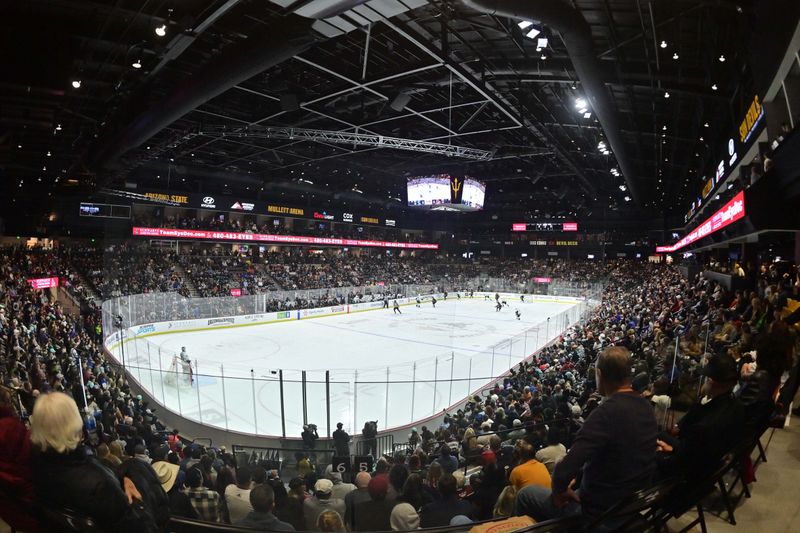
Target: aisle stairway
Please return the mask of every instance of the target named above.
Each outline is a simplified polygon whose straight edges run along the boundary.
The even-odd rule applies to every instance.
[[[271,275],[268,266],[264,264],[255,262],[253,264],[257,272],[264,277],[264,280],[271,290],[283,290],[283,288]]]
[[[189,292],[189,297],[193,298],[197,298],[201,297],[200,293],[197,289],[189,273],[185,270],[183,266],[176,262],[174,265],[174,271],[179,275]]]

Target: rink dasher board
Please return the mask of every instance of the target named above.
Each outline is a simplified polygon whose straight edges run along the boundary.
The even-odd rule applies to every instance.
[[[376,301],[291,311],[284,311],[199,319],[186,319],[143,324],[134,326],[107,336],[104,342],[107,350],[111,351],[119,347],[121,334],[123,343],[138,339],[159,335],[195,332],[263,325],[276,323],[329,317],[384,309],[382,300]],[[555,303],[568,303],[575,304],[586,300],[581,297],[575,297],[544,295],[525,295],[526,302]],[[495,292],[477,292],[471,297],[462,295],[461,299],[484,299],[488,295],[491,301],[495,301]],[[446,301],[441,293],[420,295],[422,305],[430,304],[431,297],[436,297],[438,302]],[[416,305],[416,297],[395,299],[400,307]],[[500,300],[520,301],[519,293],[500,293]],[[452,293],[447,293],[451,300],[459,301]],[[394,299],[390,298],[389,311],[393,308]]]

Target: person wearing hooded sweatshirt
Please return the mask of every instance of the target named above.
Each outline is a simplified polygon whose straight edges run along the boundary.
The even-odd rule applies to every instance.
[[[392,510],[390,517],[390,523],[392,531],[406,531],[419,529],[420,520],[419,515],[412,505],[405,503],[398,503]]]

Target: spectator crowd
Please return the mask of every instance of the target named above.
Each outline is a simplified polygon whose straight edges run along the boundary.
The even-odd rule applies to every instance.
[[[237,269],[257,277],[259,271],[246,259],[224,255],[176,256],[149,250],[114,248],[117,259],[99,259],[90,249],[57,254],[4,248],[0,253],[0,486],[5,494],[16,494],[14,502],[0,502],[0,517],[20,529],[35,528],[36,507],[68,508],[91,518],[103,528],[121,531],[165,531],[170,515],[276,531],[388,531],[460,524],[466,531],[474,521],[527,515],[537,520],[579,515],[588,521],[598,518],[631,493],[661,480],[679,478],[686,488],[696,483],[717,468],[722,458],[784,416],[798,386],[794,305],[800,286],[796,271],[764,278],[752,290],[729,291],[702,277],[686,279],[673,266],[621,260],[603,262],[542,261],[527,267],[576,282],[606,280],[602,301],[585,322],[569,328],[556,340],[429,427],[410,431],[407,444],[395,450],[377,450],[371,471],[344,476],[329,464],[314,464],[315,453],[304,453],[295,465],[244,461],[226,450],[192,444],[159,421],[155,409],[132,391],[122,372],[102,353],[95,312],[85,310],[76,317],[46,293],[34,290],[26,283],[26,278],[56,274],[77,282],[76,269],[105,296],[130,292],[180,291],[184,286],[174,264],[179,264],[193,279],[217,279],[226,284],[225,269]],[[398,283],[440,283],[443,269],[453,280],[472,278],[474,272],[513,279],[521,265],[511,261],[508,265],[434,264],[415,258],[390,260],[383,256],[298,256],[291,272],[300,272],[295,279],[270,276],[282,285],[299,280],[312,286],[360,285],[376,280],[376,273]],[[311,441],[310,448],[334,445],[347,451],[348,435],[338,434],[336,442]],[[296,260],[290,255],[257,259],[267,265]],[[669,414],[677,410],[685,414],[675,425]]]

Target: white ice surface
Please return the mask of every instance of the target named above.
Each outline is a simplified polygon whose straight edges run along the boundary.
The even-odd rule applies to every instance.
[[[283,368],[286,435],[299,436],[303,422],[302,370],[306,371],[307,421],[317,423],[321,436],[326,433],[325,371],[330,370],[331,426],[341,421],[349,433],[358,432],[366,420],[378,420],[380,429],[408,424],[438,412],[472,393],[534,351],[579,317],[577,304],[552,301],[527,302],[509,301],[510,306],[497,313],[492,302],[477,298],[457,300],[452,296],[438,302],[434,310],[428,300],[418,309],[413,304],[401,307],[402,315],[396,315],[391,308],[358,313],[253,326],[150,336],[126,343],[127,362],[133,376],[165,406],[187,418],[230,430],[267,435],[281,435],[280,388],[277,371]],[[194,387],[161,383],[173,355],[185,346],[196,370]],[[515,318],[514,309],[521,310],[521,321]]]

